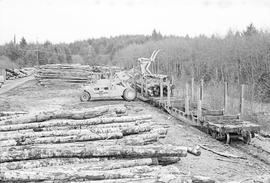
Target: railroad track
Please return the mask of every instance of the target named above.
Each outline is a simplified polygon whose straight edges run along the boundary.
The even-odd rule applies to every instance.
[[[257,145],[253,144],[248,144],[251,142],[246,143],[242,141],[238,140],[236,141],[231,141],[230,144],[231,147],[235,148],[248,155],[259,160],[268,165],[270,165],[270,152]],[[182,111],[171,106],[170,106],[165,102],[160,101],[153,98],[147,98],[140,96],[139,95],[139,99],[144,102],[146,102],[153,106],[166,111],[167,112],[172,116],[182,121],[191,126],[194,126],[194,122],[198,119],[197,118],[193,116],[187,115]],[[205,128],[199,128],[201,131],[206,132]],[[200,125],[196,124],[198,127],[202,127]]]
[[[257,147],[251,144],[246,144],[237,142],[235,143],[231,143],[230,145],[235,148],[238,149],[243,152],[259,160],[268,165],[270,165],[270,152],[267,151],[260,147]]]

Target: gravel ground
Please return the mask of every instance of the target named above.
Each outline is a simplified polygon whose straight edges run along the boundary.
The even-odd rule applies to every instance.
[[[270,165],[269,165],[262,161],[252,153],[248,152],[254,148],[254,145],[244,145],[241,141],[235,142],[230,146],[226,145],[222,142],[213,139],[198,129],[180,121],[172,117],[166,113],[145,103],[139,101],[131,102],[126,102],[122,100],[112,100],[96,101],[84,103],[80,102],[79,97],[81,90],[79,86],[54,86],[46,87],[38,86],[35,80],[27,82],[20,86],[0,95],[0,111],[28,111],[30,112],[46,110],[67,109],[77,109],[101,105],[125,103],[129,109],[129,113],[144,114],[152,114],[154,122],[160,123],[168,126],[168,136],[164,139],[160,139],[160,143],[190,146],[203,145],[208,148],[212,149],[219,152],[228,153],[243,158],[230,158],[224,157],[203,149],[201,156],[194,156],[190,155],[179,162],[177,166],[183,174],[193,174],[211,177],[220,182],[223,182],[235,180],[246,180],[245,182],[251,181],[253,179],[258,179],[262,176],[270,174]],[[252,143],[260,144],[259,140],[261,140],[263,146],[269,147],[270,143],[269,139],[260,139],[259,137]],[[266,158],[270,157],[270,153],[266,154]],[[260,152],[256,153],[260,156]]]

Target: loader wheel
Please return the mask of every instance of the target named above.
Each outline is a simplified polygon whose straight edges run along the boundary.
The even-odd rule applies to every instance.
[[[88,92],[84,91],[81,96],[80,99],[82,102],[86,102],[90,100],[91,98],[91,96]]]
[[[124,90],[123,94],[123,98],[128,101],[131,101],[136,99],[136,91],[132,89],[128,88]]]

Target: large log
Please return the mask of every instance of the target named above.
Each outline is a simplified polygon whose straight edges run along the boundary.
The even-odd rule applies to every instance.
[[[15,119],[13,118],[18,117],[22,115],[13,115],[11,116],[2,116],[0,117],[0,121],[6,121],[11,119]]]
[[[188,153],[192,154],[196,156],[200,156],[201,155],[200,146],[196,145],[198,146],[192,147],[188,147]]]
[[[141,178],[136,178],[114,179],[101,180],[95,181],[81,181],[79,182],[86,183],[157,183],[157,179],[159,178],[156,177],[146,177]],[[53,181],[46,181],[43,183],[53,183]],[[78,183],[74,181],[75,182],[69,182],[72,183]],[[166,182],[161,182],[164,183]]]
[[[155,160],[151,158],[131,159],[118,159],[96,158],[93,159],[91,158],[51,158],[49,159],[29,160],[12,162],[2,163],[1,166],[3,170],[10,170],[29,169],[44,170],[54,168],[54,169],[67,170],[71,169],[70,165],[71,166],[77,169],[76,170],[76,171],[83,170],[108,170],[124,168],[147,165],[157,165]]]
[[[1,140],[18,139],[27,138],[42,137],[57,136],[64,136],[80,134],[95,133],[109,133],[122,132],[124,136],[125,135],[136,134],[149,131],[152,129],[151,124],[152,123],[139,124],[119,123],[119,127],[113,124],[109,124],[106,126],[101,125],[89,126],[83,126],[80,128],[76,126],[69,126],[72,128],[66,127],[56,127],[42,128],[40,129],[36,132],[30,129],[31,130],[15,131],[9,131],[0,133],[0,142],[1,144]],[[43,129],[50,130],[48,131],[43,131]],[[121,124],[125,124],[121,126],[120,127]]]
[[[120,132],[114,132],[112,133],[105,133],[93,134],[93,133],[77,135],[69,136],[50,137],[38,138],[27,138],[15,139],[0,141],[0,147],[5,148],[3,147],[13,146],[41,144],[51,144],[68,143],[79,142],[88,141],[87,144],[98,145],[116,145],[114,144],[123,145],[145,145],[153,143],[158,141],[159,138],[163,137],[163,136],[155,132],[145,133],[137,135],[133,135],[125,136],[123,139],[123,134]],[[109,139],[119,139],[114,141],[113,140],[109,141]],[[106,141],[101,141],[104,140]],[[94,141],[96,142],[91,142]]]
[[[125,168],[135,167],[137,166],[141,166],[158,165],[153,159],[149,158],[144,158],[140,159],[136,159],[128,160],[130,159],[124,160],[126,159],[120,159],[100,161],[90,161],[83,163],[73,164],[72,168],[70,165],[55,166],[45,167],[35,168],[31,170],[38,170],[42,172],[50,171],[52,169],[55,171],[66,171],[71,170],[71,169],[75,171],[92,170],[100,170],[98,171],[111,170]]]
[[[161,165],[165,166],[168,165],[176,163],[179,161],[180,161],[180,157],[158,157],[157,160],[158,164]]]
[[[155,183],[159,182],[166,183],[215,183],[215,180],[208,177],[198,176],[185,176],[171,173],[168,173],[164,174],[158,174],[158,176],[148,177],[141,178],[117,179],[98,180],[94,181],[88,181],[90,180],[84,181],[79,181],[82,183]],[[56,183],[53,181],[45,181],[42,183]],[[69,183],[77,183],[77,181],[73,181]],[[240,181],[236,183],[239,183],[243,181]],[[261,179],[258,181],[262,182]]]
[[[19,170],[0,172],[0,180],[7,181],[20,182],[24,182],[28,181],[36,182],[49,180],[56,181],[67,181],[74,180],[72,181],[89,180],[97,180],[114,179],[133,178],[148,177],[152,177],[153,175],[157,176],[157,172],[162,168],[159,166],[152,167],[146,166],[140,166],[136,167],[118,169],[101,171],[90,170],[86,170],[76,171],[72,169],[63,171],[63,170],[59,171],[52,169],[46,171],[42,170],[43,171],[33,169],[29,170]]]
[[[181,159],[178,157],[160,157],[158,158],[152,158],[130,159],[115,159],[97,158],[93,159],[83,158],[55,158],[47,159],[31,160],[19,161],[3,163],[1,165],[1,169],[2,171],[26,169],[33,169],[37,170],[44,171],[52,169],[62,171],[70,170],[70,169],[78,171],[85,170],[111,170],[115,169],[128,168],[137,166],[154,165],[166,165],[176,163]]]
[[[83,142],[76,142],[56,144],[50,143],[52,144],[32,144],[20,146],[12,146],[13,144],[10,145],[6,144],[7,145],[1,147],[0,151],[0,155],[2,152],[9,151],[22,151],[30,149],[41,148],[45,149],[64,148],[71,148],[75,149],[79,148],[83,148],[87,146],[103,146],[124,145],[132,145],[134,146],[151,144],[152,143],[157,142],[160,136],[159,134],[150,132],[150,133],[134,135],[126,136],[120,139],[114,139],[108,140],[110,139],[93,141]]]
[[[108,182],[118,179],[118,180],[130,178],[134,179],[138,182],[138,178],[154,178],[163,182],[168,182],[179,176],[180,172],[176,167],[165,166],[143,166],[137,166],[133,167],[116,169],[108,170],[79,170],[79,172],[77,167],[66,169],[68,170],[59,168],[55,169],[54,168],[48,169],[49,168],[43,169],[37,169],[6,171],[0,174],[0,178],[4,181],[17,181],[21,182],[32,181],[36,182],[41,181],[54,181],[58,182],[75,181],[88,181],[92,180],[96,181],[101,180]]]
[[[109,157],[123,157],[127,158],[138,157],[136,158],[142,157],[146,158],[151,157],[161,157],[166,156],[173,157],[171,156],[178,157],[183,157],[187,156],[187,147],[180,146],[164,145],[155,145],[137,146],[116,145],[112,146],[88,146],[76,148],[68,147],[63,147],[59,146],[52,149],[36,147],[34,148],[26,148],[22,151],[18,150],[14,151],[11,147],[1,151],[0,163],[13,161],[24,160],[51,158],[67,157],[68,158],[73,157],[86,158]]]
[[[41,131],[60,130],[64,130],[79,129],[103,129],[105,130],[109,128],[127,128],[131,127],[135,125],[141,125],[148,124],[152,126],[155,124],[155,123],[150,120],[146,119],[147,120],[139,120],[132,122],[124,123],[122,122],[118,123],[118,122],[106,124],[88,125],[70,126],[54,126],[52,127],[36,128],[32,130],[38,132]],[[13,133],[11,132],[2,132],[5,133]],[[23,131],[22,129],[21,131]],[[1,137],[1,133],[0,135]]]
[[[76,134],[68,136],[61,136],[57,137],[51,136],[52,137],[33,138],[24,138],[14,139],[10,140],[0,141],[0,147],[7,146],[22,145],[37,144],[41,144],[60,143],[74,142],[87,141],[101,140],[108,139],[113,139],[122,138],[123,136],[124,135],[120,132],[108,133],[92,133],[88,131],[88,133],[83,132],[85,133]]]
[[[160,136],[158,133],[146,133],[138,135],[134,135],[126,136],[125,138],[118,140],[118,144],[133,145],[145,145],[150,144],[154,142],[157,142]]]
[[[127,111],[124,105],[108,105],[106,106],[101,106],[87,109],[73,110],[68,110],[48,111],[31,114],[26,114],[22,116],[15,118],[0,121],[0,125],[23,124],[28,123],[42,122],[45,121],[52,119],[87,119],[97,117],[102,115],[110,111],[113,111],[119,113]]]
[[[161,137],[165,137],[167,133],[167,129],[164,128],[160,126],[157,126],[153,127],[154,128],[150,131],[153,133],[158,133]]]
[[[113,128],[108,131],[105,132],[101,132],[93,130],[86,129],[70,130],[58,130],[50,131],[32,132],[34,131],[28,132],[30,131],[26,132],[22,133],[23,132],[13,132],[4,134],[0,134],[0,140],[11,140],[13,139],[16,141],[20,142],[25,141],[26,138],[36,138],[47,137],[54,136],[52,137],[63,136],[82,135],[90,134],[95,133],[110,133],[121,132],[119,129]],[[1,145],[1,141],[0,142]]]
[[[29,129],[42,128],[46,127],[61,126],[69,126],[90,125],[105,124],[118,122],[117,123],[133,122],[139,120],[151,119],[151,115],[143,115],[141,116],[129,116],[117,117],[99,118],[95,118],[84,120],[54,120],[42,122],[34,123],[30,123],[11,125],[4,125],[0,126],[0,131],[11,131]]]
[[[1,112],[0,113],[0,117],[5,116],[9,116],[20,115],[27,114],[27,112],[23,111],[3,111]]]
[[[12,162],[1,163],[1,170],[10,170],[27,169],[43,167],[59,166],[68,165],[79,164],[84,163],[91,164],[95,164],[101,161],[103,162],[108,160],[107,159],[107,158],[66,158],[49,158],[47,159],[29,160],[18,161]]]

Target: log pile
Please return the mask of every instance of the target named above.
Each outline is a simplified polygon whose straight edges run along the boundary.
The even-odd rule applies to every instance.
[[[142,84],[141,78],[136,78],[135,87],[132,83],[133,88],[136,88],[137,91],[141,93],[141,89],[143,84],[143,92],[146,93],[146,83],[147,85],[147,95],[151,97],[159,97],[160,95],[160,84],[162,80],[163,85],[162,83],[163,92],[163,96],[167,96],[168,94],[168,83],[165,82],[167,77],[168,76],[162,75],[156,75],[152,76],[147,76],[143,77],[144,80]],[[172,89],[174,89],[174,85],[170,84],[170,91],[172,95]],[[147,83],[144,82],[147,81]]]
[[[26,77],[32,74],[33,74],[34,70],[34,68],[24,68],[22,69],[6,69],[6,79],[8,80],[12,80],[20,78]]]
[[[39,66],[39,67],[36,74],[35,73],[35,78],[38,80],[41,85],[46,85],[60,83],[64,82],[71,83],[86,83],[88,79],[88,75],[89,77],[92,73],[92,68],[88,65],[72,64],[74,65],[64,64],[47,64],[49,65],[45,65]]]
[[[94,66],[75,64],[49,64],[40,66],[39,67],[35,75],[35,77],[40,84],[43,85],[56,85],[63,84],[61,85],[70,84],[78,84],[90,82],[93,80],[101,78],[106,78],[107,75],[111,73],[110,69],[116,71],[120,70],[119,68],[115,67],[110,68],[108,67],[98,66]]]
[[[159,97],[160,95],[160,84],[156,83],[151,83],[151,81],[147,83],[148,85],[147,91],[147,95],[151,97]],[[137,92],[141,93],[141,83],[137,82],[136,83],[136,88]],[[163,84],[163,95],[164,97],[167,96],[167,85]],[[144,84],[143,92],[146,93],[145,86]]]
[[[165,138],[167,131],[165,128],[153,122],[150,115],[129,116],[123,104],[114,106],[110,105],[86,109],[82,111],[72,110],[48,112],[43,112],[36,114],[26,114],[5,120],[0,122],[0,165],[1,169],[0,174],[0,182],[86,182],[93,181],[94,183],[103,182],[168,182],[175,179],[192,182],[195,177],[187,176],[181,176],[179,170],[173,164],[179,162],[181,157],[186,157],[188,152],[195,155],[200,155],[199,149],[181,146],[176,146],[168,144],[163,145],[158,142],[159,138]],[[120,113],[125,113],[125,116],[119,116]]]

